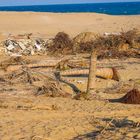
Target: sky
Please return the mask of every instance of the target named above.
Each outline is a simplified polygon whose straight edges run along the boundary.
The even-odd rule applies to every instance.
[[[78,3],[94,3],[109,2],[121,2],[119,1],[124,2],[128,2],[139,1],[140,3],[140,0],[0,0],[0,6],[10,6],[25,5],[41,5],[56,4],[64,4],[75,3],[73,4]]]

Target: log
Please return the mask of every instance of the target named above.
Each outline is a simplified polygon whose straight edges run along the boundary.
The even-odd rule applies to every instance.
[[[107,79],[113,79],[117,81],[119,81],[120,77],[118,71],[114,68],[97,68],[96,72],[96,76],[101,77]],[[71,70],[67,70],[60,72],[60,75],[63,76],[67,76],[82,75],[88,75],[89,73],[89,69],[75,69]]]
[[[93,50],[91,53],[90,63],[89,74],[88,79],[87,90],[87,94],[91,94],[89,93],[91,92],[96,88],[96,84],[95,80],[96,76],[96,69],[97,57],[96,50]]]

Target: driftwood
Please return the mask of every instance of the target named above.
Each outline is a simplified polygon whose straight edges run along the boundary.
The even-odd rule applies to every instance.
[[[114,68],[97,68],[96,72],[96,76],[97,76],[107,79],[112,79],[118,81],[119,81],[120,77],[117,70]],[[72,69],[74,70],[68,70],[60,72],[60,75],[65,76],[80,75],[85,75],[89,74],[89,69],[78,69],[80,70],[76,69]]]
[[[55,67],[56,66],[56,62],[51,62],[53,63],[40,63],[34,64],[20,65],[12,65],[8,66],[6,70],[9,71],[14,71],[20,69],[24,66],[25,66],[29,68],[33,68],[44,67]]]

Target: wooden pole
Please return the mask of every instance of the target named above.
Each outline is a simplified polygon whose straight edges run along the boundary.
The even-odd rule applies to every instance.
[[[96,50],[92,50],[91,55],[90,63],[89,74],[87,88],[87,94],[90,94],[96,87],[95,79],[96,77],[96,68],[97,58],[97,54]]]

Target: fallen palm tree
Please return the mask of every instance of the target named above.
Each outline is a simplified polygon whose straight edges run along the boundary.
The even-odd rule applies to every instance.
[[[43,63],[32,64],[22,65],[12,65],[7,67],[6,70],[9,71],[13,71],[23,68],[25,66],[29,68],[33,68],[44,67],[55,67],[56,66],[58,62],[56,61],[49,63],[44,62],[46,63]]]
[[[14,65],[23,65],[31,63],[30,62],[30,60],[22,58],[23,57],[10,57],[9,59],[5,60],[0,63],[0,68],[5,69],[6,70],[9,66]]]
[[[118,81],[120,80],[120,77],[118,71],[114,68],[97,68],[96,72],[96,76],[97,76],[107,79],[112,79]],[[70,70],[67,70],[60,72],[60,75],[63,76],[68,76],[81,75],[85,75],[89,74],[89,69],[74,69]]]
[[[51,67],[63,69],[64,66],[65,68],[67,64],[66,63],[69,59],[70,58],[65,59],[64,57],[64,59],[56,60],[50,60],[42,62],[37,63],[29,64],[30,60],[29,62],[24,60],[25,59],[23,59],[19,57],[15,58],[12,58],[11,60],[11,58],[8,60],[1,63],[1,68],[7,71],[11,71],[10,72],[18,70],[24,68],[24,67],[31,68],[47,67]]]

